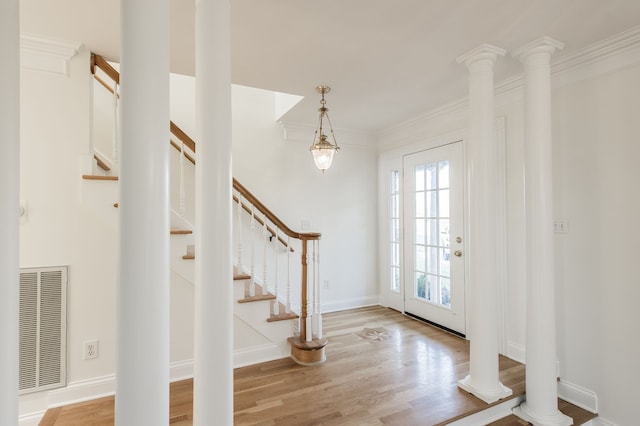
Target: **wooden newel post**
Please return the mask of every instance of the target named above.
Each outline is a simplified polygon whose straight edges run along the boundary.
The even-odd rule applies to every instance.
[[[324,363],[326,359],[325,348],[328,342],[326,338],[313,338],[313,331],[311,325],[311,317],[309,314],[309,305],[308,301],[309,291],[308,268],[308,249],[307,245],[309,240],[319,240],[320,234],[301,234],[300,237],[302,243],[301,264],[302,268],[301,281],[301,305],[300,332],[299,336],[295,336],[288,339],[291,346],[291,357],[298,363],[304,365],[314,365]]]

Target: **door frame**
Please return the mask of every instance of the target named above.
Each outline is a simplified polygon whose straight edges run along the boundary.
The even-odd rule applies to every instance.
[[[411,133],[403,134],[396,142],[395,147],[379,153],[378,181],[379,196],[379,303],[404,313],[403,306],[389,291],[390,272],[389,230],[389,197],[387,193],[389,173],[394,169],[402,170],[402,157],[406,155],[459,141],[463,142],[464,180],[464,234],[468,236],[470,216],[468,201],[468,168],[469,160],[467,156],[466,143],[467,129],[463,128],[428,139],[420,139],[420,134],[428,134],[431,129],[426,125],[419,125],[420,129],[411,129]],[[497,148],[496,156],[497,176],[497,197],[498,201],[497,214],[497,254],[500,261],[498,265],[498,312],[499,353],[505,355],[512,349],[509,340],[509,325],[507,320],[509,316],[508,273],[507,267],[508,247],[506,171],[506,120],[504,116],[497,116],[495,120],[495,133]],[[465,305],[466,327],[469,331],[469,279],[465,279],[466,300]],[[469,275],[468,256],[465,256],[465,276]],[[404,277],[401,275],[401,291],[404,292]],[[401,263],[405,254],[401,248]],[[399,146],[402,142],[406,145]]]
[[[388,208],[390,204],[389,183],[389,176],[393,170],[401,170],[401,183],[404,175],[403,160],[405,156],[459,142],[462,144],[463,179],[463,235],[468,235],[469,212],[468,205],[468,166],[466,146],[466,128],[449,133],[434,138],[414,143],[383,152],[379,156],[379,171],[378,175],[379,187],[379,241],[379,304],[404,313],[405,280],[403,268],[401,268],[401,286],[400,293],[392,292],[389,287],[390,279],[390,244],[389,240],[390,230],[390,213]],[[404,195],[403,187],[400,191],[400,224],[403,243],[400,246],[400,263],[404,266],[404,221],[403,217]],[[465,297],[465,329],[469,330],[469,310],[468,297]],[[464,274],[466,278],[469,273],[467,256],[463,256],[464,262]],[[464,279],[464,286],[465,295],[469,294],[468,280]]]

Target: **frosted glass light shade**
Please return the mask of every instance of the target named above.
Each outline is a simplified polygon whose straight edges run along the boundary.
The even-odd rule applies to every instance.
[[[327,141],[327,137],[322,133],[320,137],[316,143],[311,146],[310,150],[312,154],[316,167],[323,172],[331,166],[335,152],[337,151],[338,147],[334,145]]]

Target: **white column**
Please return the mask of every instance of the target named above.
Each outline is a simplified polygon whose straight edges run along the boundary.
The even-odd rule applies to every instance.
[[[0,237],[0,340],[3,346],[0,352],[0,425],[18,425],[18,317],[19,295],[19,170],[20,122],[19,118],[20,102],[19,9],[19,0],[7,0],[0,3],[0,80],[0,156]]]
[[[169,417],[169,154],[168,136],[169,112],[169,0],[121,0],[121,128],[120,197],[120,232],[119,281],[117,299],[117,354],[115,420],[116,425],[167,425]]]
[[[527,276],[526,327],[526,402],[513,410],[517,416],[536,425],[571,425],[573,420],[560,412],[557,407],[556,346],[554,264],[552,188],[551,101],[550,62],[552,54],[563,47],[562,43],[548,37],[542,37],[514,51],[513,56],[523,62],[524,68],[525,194],[526,220],[526,264]]]
[[[497,261],[495,257],[496,209],[495,191],[496,177],[494,127],[494,64],[498,57],[505,54],[505,50],[488,44],[484,44],[456,59],[460,63],[465,63],[469,70],[469,122],[467,148],[470,217],[468,243],[470,298],[470,316],[469,320],[470,332],[470,375],[459,381],[458,386],[486,402],[491,403],[511,395],[512,391],[499,382],[498,349]]]
[[[194,425],[210,425],[233,426],[233,361],[232,192],[231,157],[231,88],[230,55],[230,0],[196,0],[196,132],[198,145],[196,167],[196,249],[195,294],[194,407]]]

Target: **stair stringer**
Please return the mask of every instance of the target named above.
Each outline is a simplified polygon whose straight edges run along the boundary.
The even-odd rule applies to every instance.
[[[237,367],[282,358],[289,356],[290,348],[287,339],[293,335],[296,328],[296,319],[271,322],[266,321],[270,314],[270,300],[259,301],[247,303],[236,302],[244,297],[244,280],[237,280],[232,284],[234,288],[234,302],[233,307],[234,321],[240,321],[256,333],[256,340],[262,340],[254,346],[234,347],[234,366]],[[171,235],[171,270],[193,286],[195,279],[195,260],[183,260],[182,255],[186,254],[187,246],[192,239],[190,235]],[[236,334],[241,331],[234,329],[234,341],[242,340]],[[258,337],[266,338],[266,342]]]

